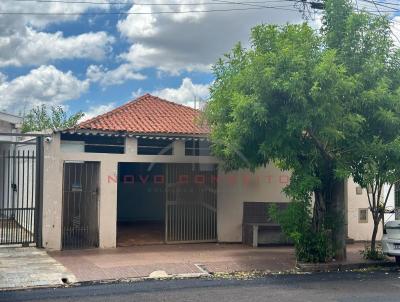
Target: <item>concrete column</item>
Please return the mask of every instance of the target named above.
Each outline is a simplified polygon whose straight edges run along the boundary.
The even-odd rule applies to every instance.
[[[138,139],[134,138],[127,137],[125,141],[125,154],[132,156],[137,156],[137,140]]]
[[[185,142],[183,141],[177,140],[173,142],[173,151],[174,156],[179,157],[184,157],[185,155]]]
[[[118,162],[113,160],[106,161],[102,161],[100,168],[100,192],[99,215],[99,246],[102,248],[111,248],[116,247],[116,234],[117,212],[117,184]]]
[[[44,163],[43,184],[44,182],[43,191],[43,226],[42,231],[43,245],[46,249],[53,250],[61,250],[61,237],[62,203],[62,192],[63,170],[63,164],[60,155],[60,134],[54,134],[51,142],[44,142]]]

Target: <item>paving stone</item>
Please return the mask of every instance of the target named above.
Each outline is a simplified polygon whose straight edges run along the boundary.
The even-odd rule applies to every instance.
[[[168,277],[168,276],[167,272],[166,272],[162,270],[157,270],[159,271],[154,271],[149,274],[149,277],[152,278],[164,278]]]
[[[71,283],[76,282],[75,276],[67,269],[44,251],[33,247],[24,248],[20,247],[15,247],[11,248],[3,247],[0,250],[0,290],[44,286],[58,286],[64,284],[62,280],[64,277]]]

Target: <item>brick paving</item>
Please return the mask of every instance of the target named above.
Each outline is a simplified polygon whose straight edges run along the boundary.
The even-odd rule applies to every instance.
[[[146,277],[155,271],[165,271],[168,275],[189,274],[198,274],[203,272],[198,265],[212,273],[219,272],[249,271],[254,270],[282,271],[294,268],[295,264],[293,247],[281,247],[253,248],[239,244],[186,244],[184,245],[158,245],[123,247],[112,249],[99,249],[72,251],[51,252],[50,255],[73,272],[78,281],[88,281],[95,280]]]
[[[143,277],[148,277],[153,271],[165,271],[168,275],[189,274],[198,274],[203,272],[198,265],[210,273],[227,273],[259,270],[257,271],[280,272],[295,269],[296,263],[293,247],[264,247],[254,248],[239,244],[183,244],[181,245],[156,245],[125,247],[121,247],[114,249],[99,249],[53,252],[49,254],[75,274],[78,281],[86,281]],[[360,263],[365,262],[362,258],[359,251],[363,249],[363,244],[348,245],[348,259],[345,263]]]

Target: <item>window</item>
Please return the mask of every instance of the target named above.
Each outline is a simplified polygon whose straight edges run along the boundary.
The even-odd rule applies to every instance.
[[[191,140],[185,142],[185,155],[188,156],[210,156],[210,143],[207,141],[199,141]]]
[[[359,215],[358,219],[359,217],[359,223],[368,223],[368,209],[364,208],[360,208],[359,210],[358,217]]]
[[[125,151],[125,138],[121,137],[110,136],[90,135],[65,134],[64,134],[61,134],[61,141],[80,142],[84,142],[84,152],[89,153],[108,153],[123,154]]]
[[[155,139],[143,138],[139,138],[138,141],[138,146],[137,153],[140,155],[172,155],[173,153],[173,141],[165,139]]]
[[[400,208],[400,186],[397,184],[395,184],[395,208]]]
[[[356,189],[356,194],[358,195],[362,195],[362,187],[361,186],[357,186]]]

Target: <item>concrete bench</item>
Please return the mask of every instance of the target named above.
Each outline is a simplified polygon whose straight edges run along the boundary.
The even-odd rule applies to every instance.
[[[274,204],[281,210],[286,209],[287,203],[256,202],[255,202],[244,202],[243,207],[242,236],[242,243],[256,247],[260,244],[288,244],[289,242],[285,235],[283,233],[279,224],[273,221],[268,212],[269,207]]]

